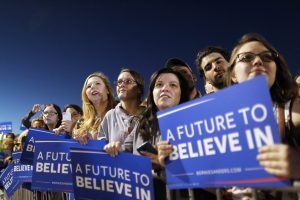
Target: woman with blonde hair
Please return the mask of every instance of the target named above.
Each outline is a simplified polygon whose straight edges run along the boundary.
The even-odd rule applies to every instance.
[[[85,144],[87,143],[87,140],[93,139],[97,139],[98,130],[99,126],[107,111],[115,107],[115,100],[113,90],[110,83],[108,78],[102,72],[96,72],[89,75],[86,79],[83,86],[82,93],[82,100],[83,118],[79,122],[75,128],[74,133],[74,138],[80,141],[80,143]]]

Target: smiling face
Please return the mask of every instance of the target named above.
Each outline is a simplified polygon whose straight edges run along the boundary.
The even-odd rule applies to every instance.
[[[274,60],[275,58],[273,54],[261,43],[257,41],[253,41],[244,44],[236,53],[236,58],[234,67],[233,72],[233,81],[238,83],[246,81],[251,79],[259,75],[264,75],[266,76],[269,88],[271,88],[275,81],[276,75],[276,64]]]
[[[101,102],[107,101],[108,97],[108,91],[105,84],[101,78],[96,76],[92,76],[94,77],[89,78],[86,85],[86,91],[85,91],[88,98],[94,105]]]
[[[155,83],[155,85],[153,91],[152,90],[154,102],[158,109],[160,110],[177,105],[180,101],[181,95],[181,91],[179,79],[178,80],[177,76],[171,73],[161,73],[163,74],[159,75]]]

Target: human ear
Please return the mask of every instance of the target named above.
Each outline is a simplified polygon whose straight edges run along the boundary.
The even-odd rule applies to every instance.
[[[197,82],[197,78],[193,73],[192,77],[194,82],[196,83]]]

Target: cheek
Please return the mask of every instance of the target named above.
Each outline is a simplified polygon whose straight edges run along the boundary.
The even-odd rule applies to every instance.
[[[85,93],[86,93],[87,96],[89,96],[89,91],[91,90],[87,89]]]
[[[210,78],[212,76],[211,73],[212,75],[211,71],[207,71],[209,72],[205,72],[205,76],[208,78]]]
[[[175,105],[179,104],[181,96],[181,91],[180,90],[176,92],[175,103],[174,101]]]
[[[271,73],[270,73],[269,77],[270,75],[268,82],[269,87],[273,87],[272,86],[274,83],[276,78],[276,74],[277,70],[276,65],[272,65],[270,68]]]
[[[247,72],[248,68],[247,66],[242,66],[240,63],[238,66],[237,64],[234,68],[233,74],[234,74],[233,76],[235,77],[237,82],[242,82],[247,80],[248,78]]]
[[[153,99],[155,104],[157,105],[158,101],[158,91],[154,90],[152,96],[153,94]]]
[[[58,121],[58,117],[52,116],[54,117],[50,117],[50,120],[53,122],[57,122]]]
[[[109,93],[107,89],[104,87],[100,90],[103,95],[103,96],[107,98],[108,97],[108,93]]]

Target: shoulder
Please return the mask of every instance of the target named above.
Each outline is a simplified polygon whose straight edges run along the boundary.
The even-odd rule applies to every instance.
[[[292,111],[291,115],[292,113],[292,121],[295,127],[298,129],[300,128],[300,98],[298,97],[296,98],[295,98],[294,102],[293,102],[291,110]]]
[[[111,109],[108,111],[107,112],[105,115],[105,117],[108,117],[112,115],[116,112],[115,108]]]
[[[111,118],[115,115],[116,115],[117,111],[117,106],[114,108],[113,108],[106,112],[105,116],[104,116],[103,120],[107,120]]]

